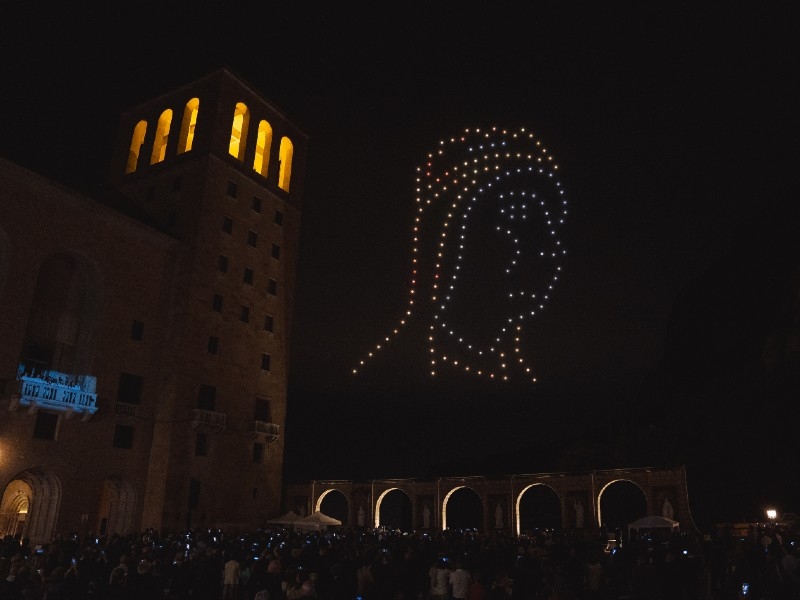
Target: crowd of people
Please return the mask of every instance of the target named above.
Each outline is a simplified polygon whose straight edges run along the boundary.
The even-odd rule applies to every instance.
[[[654,600],[800,599],[797,540],[790,532],[766,531],[757,538],[720,537],[703,541],[685,533],[633,535],[624,541],[601,533],[591,535],[542,531],[515,537],[498,530],[485,534],[470,530],[403,533],[387,529],[339,528],[309,532],[277,527],[246,533],[205,530],[163,534],[150,530],[135,535],[79,538],[75,535],[60,535],[47,544],[33,547],[22,536],[6,536],[0,549],[0,600],[243,600],[510,600],[595,600],[624,598]]]

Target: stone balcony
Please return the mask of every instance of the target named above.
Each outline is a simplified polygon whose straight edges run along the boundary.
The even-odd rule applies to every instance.
[[[208,432],[215,433],[223,431],[226,427],[227,421],[227,414],[203,409],[192,409],[191,414],[191,422],[193,428],[202,432]]]
[[[255,420],[253,427],[253,434],[255,438],[259,438],[266,443],[270,443],[275,441],[280,438],[279,426],[278,424]]]
[[[15,387],[11,394],[12,400],[9,409],[14,411],[20,406],[27,407],[29,413],[34,414],[40,409],[46,409],[65,413],[65,417],[69,418],[76,414],[80,414],[85,422],[97,411],[96,377],[90,376],[78,376],[51,371],[47,371],[34,375],[22,373],[18,375]]]

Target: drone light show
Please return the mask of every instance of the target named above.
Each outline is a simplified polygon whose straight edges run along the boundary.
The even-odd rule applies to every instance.
[[[416,208],[412,236],[413,247],[407,307],[390,333],[372,348],[353,371],[357,375],[402,331],[412,318],[424,320],[431,376],[447,368],[503,382],[519,376],[536,382],[535,370],[524,355],[522,342],[534,319],[544,310],[561,275],[563,259],[566,253],[559,236],[567,215],[567,200],[556,162],[542,142],[526,129],[511,131],[494,127],[487,129],[466,129],[458,136],[442,140],[416,171]]]

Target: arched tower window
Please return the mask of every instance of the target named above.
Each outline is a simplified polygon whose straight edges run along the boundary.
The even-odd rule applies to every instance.
[[[147,129],[147,122],[141,119],[134,128],[126,166],[125,174],[129,174],[136,171],[140,151]]]
[[[184,110],[177,150],[178,155],[191,150],[195,131],[199,108],[199,98],[192,98],[187,103]]]
[[[270,155],[270,149],[272,141],[272,127],[266,120],[262,120],[259,124],[257,137],[256,150],[253,167],[256,172],[267,178]]]
[[[279,152],[280,167],[279,169],[278,186],[288,193],[290,184],[293,152],[293,145],[288,137],[282,137]]]
[[[247,107],[244,103],[239,102],[236,105],[234,112],[229,149],[229,153],[241,161],[243,161],[246,144],[247,131],[249,126],[249,111]]]
[[[166,109],[159,118],[152,151],[150,165],[164,161],[173,112],[171,109]]]

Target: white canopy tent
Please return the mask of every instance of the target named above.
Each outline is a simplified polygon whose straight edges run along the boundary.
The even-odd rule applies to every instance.
[[[643,517],[633,522],[628,525],[629,533],[633,530],[656,529],[668,529],[672,530],[679,529],[679,522],[660,516],[652,515]]]
[[[342,522],[319,511],[316,511],[306,517],[300,519],[294,523],[297,529],[325,529],[329,526],[338,526],[342,524]]]
[[[300,515],[291,510],[283,515],[268,520],[267,522],[271,524],[288,525],[292,525],[303,518]]]

